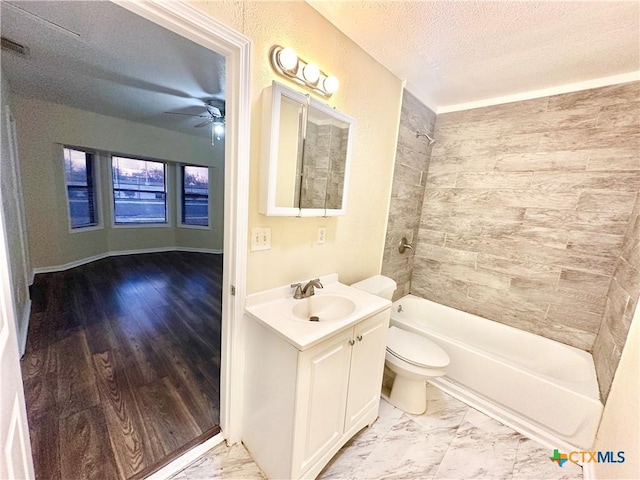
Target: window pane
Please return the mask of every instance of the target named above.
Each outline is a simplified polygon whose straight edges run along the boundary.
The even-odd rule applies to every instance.
[[[208,226],[208,195],[209,173],[208,167],[183,166],[183,187],[182,210],[182,223],[188,225],[193,225]]]
[[[96,197],[94,188],[93,169],[93,155],[81,151],[65,148],[63,148],[65,177],[67,187],[69,206],[69,212],[71,228],[79,228],[97,225],[98,220],[97,216]]]
[[[164,163],[132,159],[114,156],[112,160],[115,224],[147,223],[166,223],[166,196]]]

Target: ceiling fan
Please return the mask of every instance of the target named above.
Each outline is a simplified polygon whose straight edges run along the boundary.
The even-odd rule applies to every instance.
[[[225,104],[224,100],[216,99],[212,99],[204,102],[203,107],[206,111],[201,114],[194,114],[178,112],[165,112],[163,113],[178,115],[198,117],[206,119],[193,126],[196,128],[200,128],[211,124],[211,132],[212,146],[215,140],[221,141],[221,136],[224,132],[225,120]]]

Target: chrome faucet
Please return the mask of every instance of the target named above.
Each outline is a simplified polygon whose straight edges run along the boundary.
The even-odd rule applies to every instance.
[[[315,294],[315,288],[324,288],[318,277],[317,279],[310,280],[303,288],[301,283],[291,284],[291,288],[296,288],[293,299],[300,299],[307,298]]]

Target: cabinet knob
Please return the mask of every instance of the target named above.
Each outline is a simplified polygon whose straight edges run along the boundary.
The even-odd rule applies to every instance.
[[[355,340],[351,339],[350,341],[349,339],[349,345],[353,346],[355,344]]]
[[[363,337],[362,335],[359,335],[356,337],[358,341],[362,341]]]

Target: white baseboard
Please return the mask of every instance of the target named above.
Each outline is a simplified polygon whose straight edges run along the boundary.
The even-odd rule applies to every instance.
[[[76,260],[65,264],[45,267],[37,267],[33,269],[33,275],[41,273],[48,273],[59,272],[67,270],[99,260],[109,257],[115,256],[154,253],[177,251],[199,253],[221,254],[224,252],[220,249],[213,249],[190,247],[183,247],[171,246],[169,247],[163,247],[136,249],[128,250],[110,251],[102,253],[89,257]],[[33,277],[30,283],[33,284]]]
[[[147,477],[146,480],[166,480],[177,474],[204,454],[224,441],[224,434],[221,432],[211,438],[189,450],[156,472]]]
[[[21,358],[25,353],[26,349],[27,335],[29,327],[29,323],[32,304],[31,299],[29,299],[22,314],[22,316],[19,331],[17,332],[18,336],[18,343],[19,351]]]

